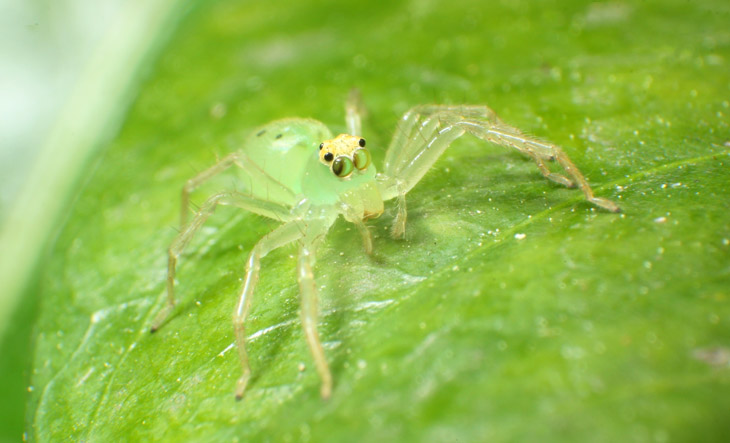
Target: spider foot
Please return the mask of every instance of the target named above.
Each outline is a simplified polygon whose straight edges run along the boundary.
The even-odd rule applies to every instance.
[[[331,397],[332,387],[332,381],[331,376],[322,381],[322,384],[320,388],[320,393],[321,397],[323,400],[327,400]]]
[[[406,204],[405,199],[405,194],[400,194],[398,200],[398,206],[397,211],[391,230],[391,237],[394,239],[405,239],[405,231],[407,216]]]
[[[391,237],[394,239],[405,239],[405,218],[400,217],[396,217],[396,218],[391,228]]]
[[[155,333],[162,325],[174,307],[174,303],[172,304],[168,303],[161,309],[154,319],[150,328],[150,333]]]
[[[599,197],[593,197],[587,200],[591,201],[590,202],[602,208],[614,213],[618,213],[621,212],[621,208],[617,204],[607,199]]]
[[[248,383],[250,379],[250,372],[246,372],[238,379],[235,394],[236,401],[240,401],[243,397]]]

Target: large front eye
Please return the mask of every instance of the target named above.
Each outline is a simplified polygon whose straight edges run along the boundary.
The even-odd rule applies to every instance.
[[[354,168],[352,160],[345,156],[338,156],[334,161],[332,165],[332,170],[337,177],[343,178],[348,176],[352,173]]]
[[[353,156],[354,164],[358,170],[363,171],[369,166],[371,159],[370,155],[368,150],[364,149],[359,149],[355,151]]]

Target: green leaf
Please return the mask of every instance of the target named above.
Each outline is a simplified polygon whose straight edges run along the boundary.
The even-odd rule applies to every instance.
[[[599,3],[551,1],[492,4],[459,1],[345,5],[340,2],[295,3],[218,1],[195,8],[182,22],[150,72],[119,134],[90,169],[45,269],[28,416],[29,436],[38,440],[408,440],[420,441],[547,440],[572,441],[717,440],[726,435],[730,377],[730,265],[728,102],[727,68],[730,58],[726,2]],[[240,135],[267,121],[288,116],[313,117],[343,132],[343,100],[351,86],[360,87],[369,113],[363,128],[378,165],[400,114],[417,103],[487,103],[506,121],[560,145],[590,180],[597,194],[617,201],[625,211],[619,215],[596,210],[578,192],[546,182],[531,160],[467,137],[456,142],[408,197],[408,241],[393,241],[387,236],[395,206],[369,225],[376,235],[373,256],[364,254],[356,228],[339,220],[328,235],[316,268],[321,300],[320,331],[336,382],[331,400],[319,399],[319,381],[300,330],[294,248],[277,250],[264,259],[248,329],[254,377],[243,402],[234,402],[233,391],[239,373],[231,317],[249,249],[278,223],[229,208],[220,208],[180,258],[177,308],[157,334],[148,334],[151,319],[163,304],[167,246],[176,235],[179,191],[184,181],[233,148]]]

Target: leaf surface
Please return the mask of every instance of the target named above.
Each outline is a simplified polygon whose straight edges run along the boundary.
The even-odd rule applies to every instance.
[[[682,2],[600,3],[550,1],[480,5],[459,1],[347,5],[336,2],[279,5],[275,2],[213,2],[193,9],[158,57],[122,129],[88,174],[45,270],[28,419],[29,433],[39,440],[352,440],[535,440],[584,441],[717,439],[726,434],[730,352],[728,173],[728,6],[718,1],[694,5]],[[617,201],[625,211],[618,216],[592,208],[579,192],[546,182],[532,162],[513,152],[465,138],[456,142],[408,196],[408,241],[393,241],[387,236],[395,205],[370,225],[375,236],[373,256],[364,254],[356,228],[340,220],[332,227],[318,258],[316,271],[321,297],[320,331],[335,380],[334,396],[326,402],[319,399],[319,382],[300,330],[294,248],[283,248],[265,257],[248,328],[254,378],[243,402],[234,402],[233,391],[239,372],[231,318],[249,250],[278,223],[229,208],[220,208],[180,258],[177,308],[157,334],[148,334],[150,322],[164,301],[167,246],[175,236],[181,185],[233,148],[243,133],[271,120],[291,116],[319,118],[337,133],[344,131],[343,100],[352,85],[360,88],[369,112],[363,128],[378,165],[401,113],[420,103],[487,103],[506,121],[560,145],[590,180],[597,194]],[[193,199],[200,205],[206,194],[201,190]]]

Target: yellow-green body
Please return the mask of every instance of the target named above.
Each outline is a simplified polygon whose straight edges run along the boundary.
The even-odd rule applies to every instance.
[[[255,165],[291,192],[284,193],[267,182],[251,181],[242,185],[256,198],[290,206],[305,204],[312,207],[336,209],[339,202],[348,206],[362,219],[376,217],[383,212],[383,199],[379,191],[376,180],[377,170],[372,164],[365,171],[353,173],[347,180],[340,180],[321,164],[318,147],[323,141],[332,139],[332,132],[322,123],[312,119],[289,118],[272,122],[253,131],[246,139],[241,150]],[[335,209],[334,216],[341,211]]]

